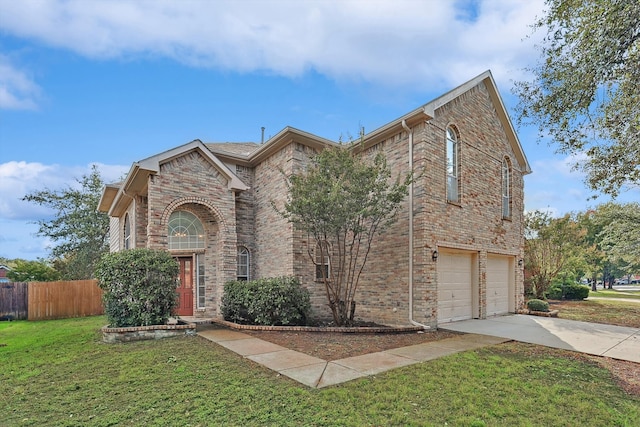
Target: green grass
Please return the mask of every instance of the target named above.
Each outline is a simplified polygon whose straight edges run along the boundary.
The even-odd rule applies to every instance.
[[[640,300],[640,291],[618,291],[614,289],[610,290],[608,289],[604,290],[599,290],[595,292],[591,291],[589,293],[589,297],[615,298],[626,299],[633,299]]]
[[[593,299],[595,300],[575,301],[564,301],[559,304],[554,304],[552,308],[559,308],[559,312],[558,317],[566,319],[631,327],[640,328],[640,303],[631,301],[624,299],[615,300]]]
[[[509,343],[457,354],[320,390],[310,389],[199,337],[188,337],[121,344],[102,344],[98,329],[106,323],[104,316],[87,318],[34,322],[0,322],[0,383],[3,387],[0,402],[0,425],[5,426],[112,426],[116,425],[177,426],[536,426],[631,426],[640,425],[640,399],[627,395],[617,387],[608,371],[580,358],[562,357],[565,352],[525,344]]]

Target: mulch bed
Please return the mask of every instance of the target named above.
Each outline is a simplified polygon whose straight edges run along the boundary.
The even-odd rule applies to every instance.
[[[460,333],[439,330],[434,331],[391,333],[350,333],[328,332],[274,331],[242,331],[245,333],[287,348],[329,361],[407,346],[454,337]]]

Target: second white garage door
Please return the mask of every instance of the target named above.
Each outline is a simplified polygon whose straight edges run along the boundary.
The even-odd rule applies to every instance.
[[[438,310],[438,323],[444,323],[454,321],[470,319],[473,314],[473,300],[472,296],[473,272],[474,258],[473,254],[462,252],[448,252],[441,249],[438,261],[438,300],[437,304]]]
[[[487,257],[487,266],[486,277],[487,285],[486,304],[487,316],[499,315],[508,313],[510,308],[510,288],[513,282],[512,277],[512,273],[513,268],[511,267],[512,257],[489,254]]]

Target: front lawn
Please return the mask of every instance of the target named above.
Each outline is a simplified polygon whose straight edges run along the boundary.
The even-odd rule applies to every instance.
[[[629,299],[640,300],[640,287],[638,290],[628,291],[620,291],[613,289],[600,289],[597,291],[589,291],[589,297],[600,298],[610,298]]]
[[[2,426],[106,426],[111,425],[182,426],[413,426],[526,426],[530,425],[631,426],[640,424],[640,399],[625,394],[614,382],[609,372],[577,354],[525,344],[508,343],[453,355],[320,390],[309,389],[200,337],[188,337],[122,344],[102,344],[98,329],[106,323],[104,316],[53,321],[0,323],[0,380],[2,387],[0,410]]]
[[[597,299],[578,301],[559,301],[549,300],[550,308],[559,310],[558,317],[566,319],[631,327],[640,328],[640,294],[626,295],[612,291],[608,291],[591,292],[588,296],[593,297],[609,298],[607,299]]]

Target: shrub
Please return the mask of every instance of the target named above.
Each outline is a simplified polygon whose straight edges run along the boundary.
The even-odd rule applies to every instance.
[[[565,299],[570,300],[581,300],[588,297],[590,289],[588,286],[581,285],[576,283],[569,284],[565,284],[563,287],[563,295]]]
[[[561,284],[555,283],[549,288],[545,294],[546,299],[561,300],[563,297],[563,287]]]
[[[310,311],[310,298],[308,290],[300,285],[298,279],[291,277],[281,277],[277,278],[267,278],[250,281],[231,281],[225,284],[221,308],[224,319],[238,323],[266,325],[305,325]]]
[[[549,311],[549,304],[545,301],[543,301],[539,299],[532,299],[528,301],[527,302],[527,308],[532,311],[550,312]]]
[[[557,282],[552,285],[545,295],[546,298],[560,300],[560,299],[573,300],[581,300],[589,296],[589,287],[576,283],[571,280],[565,280],[562,282]]]
[[[164,251],[145,249],[133,249],[125,251],[110,253],[103,256],[98,264],[96,271],[96,276],[103,291],[103,302],[106,314],[111,327],[144,326],[158,324],[164,324],[169,317],[178,300],[178,295],[176,291],[179,268],[177,263],[168,252]]]

